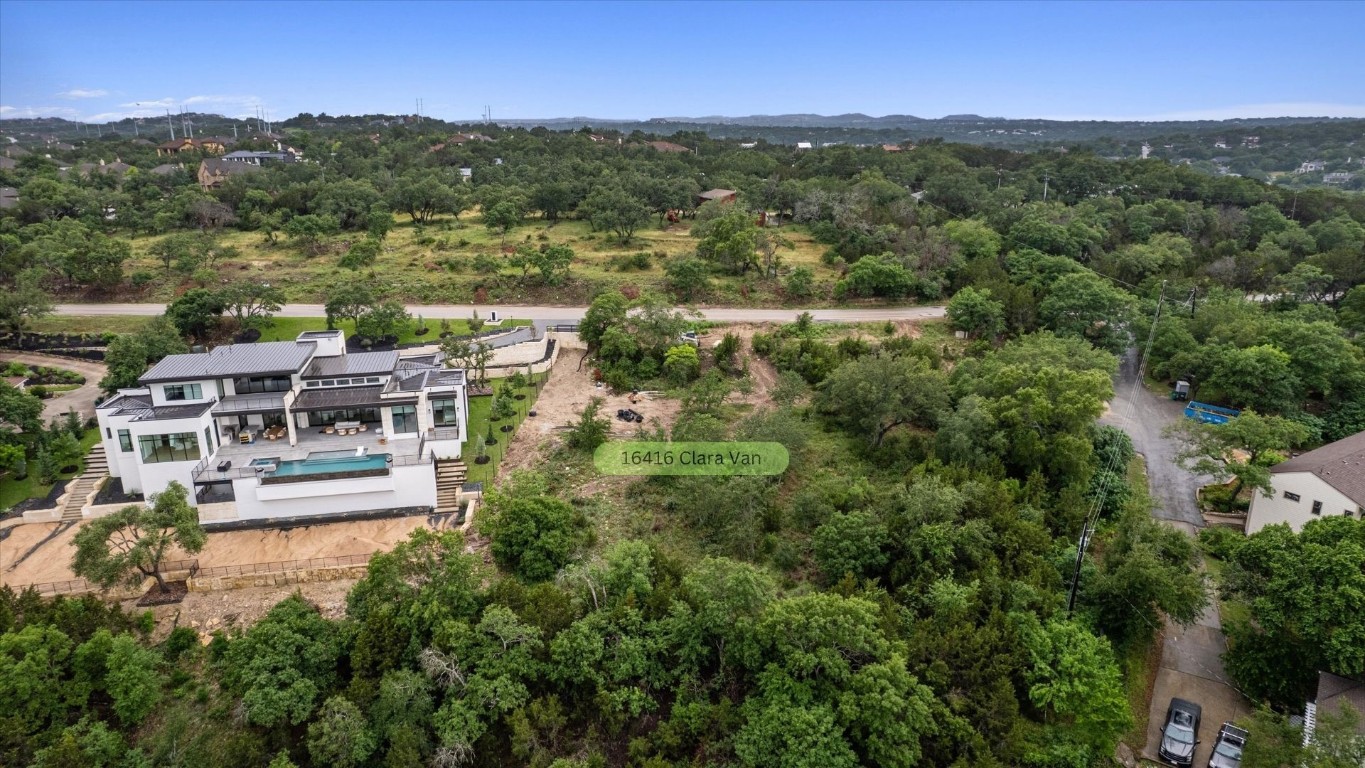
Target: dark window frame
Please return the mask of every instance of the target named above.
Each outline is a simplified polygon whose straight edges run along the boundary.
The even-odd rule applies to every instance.
[[[121,452],[132,452],[134,448],[130,430],[124,429],[120,429],[118,432],[120,447]]]
[[[440,427],[459,427],[459,398],[450,398],[435,398],[430,400],[432,414],[433,426]],[[450,420],[443,420],[439,414],[449,412]]]
[[[190,384],[172,384],[164,385],[163,390],[164,399],[168,402],[176,401],[197,400],[202,399],[202,386],[198,383],[192,383]]]
[[[1288,500],[1296,503],[1301,501],[1301,495],[1287,491],[1283,491],[1283,497]]]

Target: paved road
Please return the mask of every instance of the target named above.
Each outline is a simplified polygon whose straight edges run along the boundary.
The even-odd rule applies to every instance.
[[[1204,527],[1204,522],[1196,506],[1196,490],[1214,480],[1206,476],[1197,475],[1177,465],[1173,460],[1178,446],[1162,436],[1162,429],[1183,417],[1183,404],[1153,395],[1137,381],[1137,356],[1133,349],[1123,360],[1115,386],[1116,393],[1109,412],[1101,419],[1102,423],[1124,429],[1132,438],[1135,448],[1146,460],[1152,495],[1157,505],[1155,516],[1161,519],[1182,522],[1196,529]]]
[[[45,422],[64,415],[68,410],[74,409],[84,417],[93,417],[95,413],[95,401],[101,392],[97,384],[106,375],[106,366],[101,362],[26,352],[5,351],[0,353],[0,366],[13,360],[30,365],[47,366],[73,370],[83,375],[87,381],[80,388],[56,395],[43,401],[43,418]]]
[[[1155,761],[1165,714],[1171,698],[1178,697],[1201,704],[1204,711],[1194,765],[1205,765],[1218,729],[1225,721],[1232,721],[1250,713],[1250,705],[1230,684],[1220,659],[1227,646],[1215,600],[1193,626],[1183,628],[1167,621],[1162,655],[1153,690],[1144,756]],[[1196,504],[1196,490],[1213,479],[1184,470],[1174,462],[1177,446],[1162,435],[1163,428],[1183,417],[1183,405],[1152,393],[1138,383],[1136,350],[1131,350],[1124,359],[1115,383],[1116,395],[1109,412],[1100,421],[1123,429],[1131,436],[1135,448],[1146,460],[1150,492],[1157,505],[1152,514],[1192,536],[1205,525]]]
[[[910,307],[853,309],[780,309],[704,308],[699,311],[707,320],[727,322],[791,322],[803,311],[810,311],[817,321],[853,322],[941,318],[946,308],[940,305]],[[498,311],[502,317],[546,321],[576,322],[582,318],[587,307],[436,305],[408,305],[407,310],[413,314],[421,314],[428,319],[448,319],[468,318],[476,308],[487,319],[489,311]],[[164,312],[163,304],[122,303],[118,304],[62,304],[55,307],[56,314],[88,316],[153,316]],[[326,315],[322,304],[288,304],[275,314],[281,317],[320,317]]]

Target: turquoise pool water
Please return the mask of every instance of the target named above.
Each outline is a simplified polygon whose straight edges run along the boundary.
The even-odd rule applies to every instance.
[[[277,477],[381,469],[386,466],[389,454],[378,454],[362,456],[355,456],[353,452],[328,451],[309,454],[306,459],[281,461],[277,458],[258,458],[251,461],[250,466],[260,466],[275,465],[276,469],[271,475]]]

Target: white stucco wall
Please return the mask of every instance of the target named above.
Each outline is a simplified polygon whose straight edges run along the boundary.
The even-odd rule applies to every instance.
[[[1291,472],[1272,474],[1274,497],[1267,497],[1258,490],[1254,495],[1247,518],[1246,529],[1247,534],[1254,533],[1269,525],[1287,522],[1294,531],[1300,531],[1306,523],[1319,517],[1339,516],[1349,512],[1356,517],[1360,516],[1360,506],[1311,472]],[[1314,501],[1321,501],[1323,505],[1321,515],[1315,516],[1311,512]],[[1296,502],[1285,497],[1286,492],[1298,495],[1300,500]]]
[[[183,405],[210,401],[218,398],[217,379],[204,379],[202,380],[192,380],[152,384],[150,388],[154,405]],[[200,398],[189,398],[167,402],[164,392],[166,386],[187,385],[200,384]]]
[[[431,464],[392,467],[390,476],[278,484],[260,486],[255,478],[244,478],[233,481],[238,519],[252,519],[298,517],[346,512],[407,507],[435,507],[436,487],[434,470]]]

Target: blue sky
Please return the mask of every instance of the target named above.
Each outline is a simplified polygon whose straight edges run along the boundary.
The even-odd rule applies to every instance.
[[[363,2],[299,3],[24,2],[0,0],[0,117],[51,115],[95,122],[129,116],[154,116],[181,108],[244,117],[260,106],[278,120],[302,112],[345,114],[412,112],[419,96],[428,115],[453,120],[477,118],[488,104],[495,119],[577,116],[632,118],[800,112],[939,115],[959,113],[1067,119],[1184,119],[1294,115],[1365,116],[1365,45],[1360,44],[1365,2],[951,3],[441,3]]]

